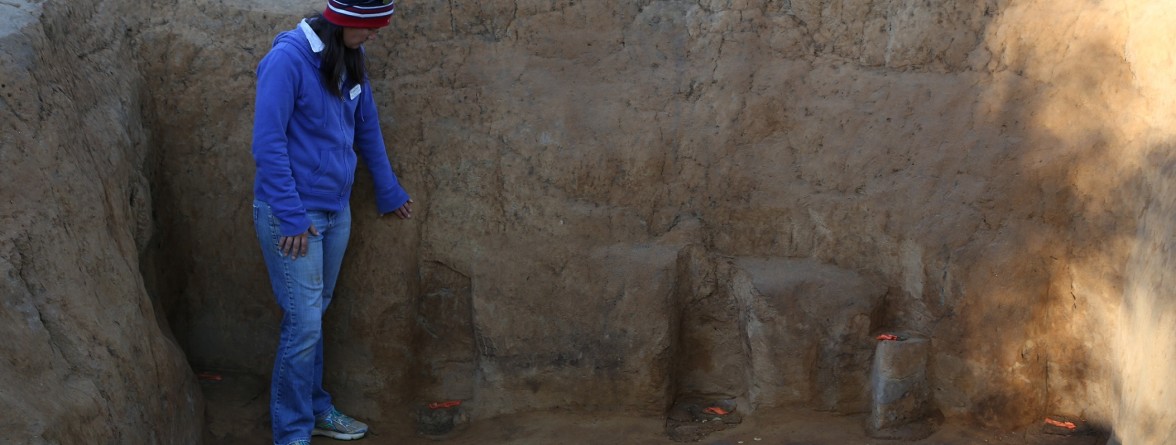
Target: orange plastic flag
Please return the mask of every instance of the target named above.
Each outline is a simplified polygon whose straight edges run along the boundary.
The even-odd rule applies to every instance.
[[[462,404],[461,400],[451,400],[453,401],[437,402],[429,403],[428,406],[429,409],[434,409],[448,408],[458,406]]]
[[[704,413],[719,415],[725,415],[729,412],[719,407],[712,407],[714,406],[704,409]]]
[[[1065,428],[1072,430],[1076,429],[1076,425],[1072,422],[1066,421],[1068,422],[1062,422],[1054,420],[1050,418],[1046,418],[1045,423],[1055,426]]]

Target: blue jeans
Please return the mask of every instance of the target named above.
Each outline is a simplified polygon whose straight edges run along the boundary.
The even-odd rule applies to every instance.
[[[279,250],[280,230],[278,221],[267,203],[255,200],[253,208],[255,226],[276,300],[283,312],[280,339],[272,373],[270,406],[274,443],[282,445],[301,439],[310,440],[316,414],[324,413],[332,407],[331,396],[322,388],[323,351],[322,318],[331,300],[350,235],[351,216],[349,206],[338,212],[308,211],[308,216],[320,235],[310,235],[307,255],[302,257],[283,256]]]

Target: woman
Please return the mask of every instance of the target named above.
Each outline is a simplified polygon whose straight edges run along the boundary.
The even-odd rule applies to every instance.
[[[325,11],[276,36],[271,50],[259,64],[252,150],[256,165],[254,221],[275,296],[284,313],[271,384],[271,412],[274,444],[309,445],[312,434],[347,440],[361,438],[368,426],[338,411],[322,387],[323,344],[321,319],[331,300],[350,233],[350,195],[358,154],[363,157],[375,183],[377,207],[381,215],[391,213],[402,219],[411,218],[413,202],[399,184],[388,159],[365,66],[362,45],[376,37],[377,29],[387,25],[395,8],[391,0],[329,0]]]

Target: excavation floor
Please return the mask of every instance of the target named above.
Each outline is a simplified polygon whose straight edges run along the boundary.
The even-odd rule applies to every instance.
[[[490,419],[475,419],[466,430],[446,440],[436,441],[414,436],[408,425],[390,426],[372,425],[369,435],[356,444],[434,444],[457,445],[508,444],[517,445],[601,444],[668,445],[677,443],[667,438],[664,432],[665,418],[616,414],[557,412],[533,412]],[[1104,445],[1107,439],[1097,436],[1066,437],[1035,432],[999,432],[945,425],[929,438],[915,442],[872,439],[863,434],[863,416],[844,416],[794,409],[759,410],[732,428],[711,434],[697,443],[705,445],[890,445],[909,444],[934,445]],[[201,381],[206,403],[205,443],[221,445],[253,445],[269,443],[267,380],[263,377],[225,373],[220,381]],[[314,438],[312,445],[340,444],[345,443],[324,438]]]

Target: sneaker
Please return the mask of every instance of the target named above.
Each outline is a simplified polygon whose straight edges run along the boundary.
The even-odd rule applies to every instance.
[[[341,413],[333,407],[326,412],[316,417],[315,426],[311,435],[318,436],[324,436],[339,440],[352,440],[362,438],[368,430],[367,425],[351,417]]]
[[[288,444],[286,445],[311,445],[311,442],[308,440],[297,440]]]

